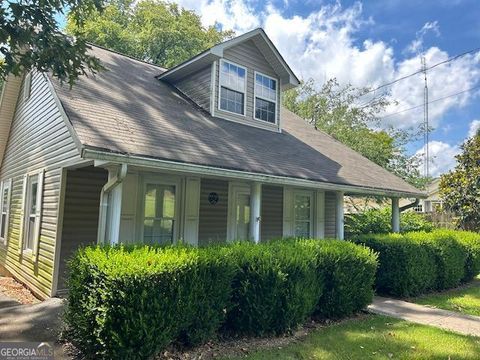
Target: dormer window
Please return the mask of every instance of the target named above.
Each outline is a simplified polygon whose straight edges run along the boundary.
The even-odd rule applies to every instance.
[[[271,123],[276,123],[277,107],[277,80],[261,73],[255,72],[255,111],[254,113],[255,119],[265,121]]]
[[[219,105],[219,109],[229,112],[241,115],[245,115],[246,109],[245,103],[246,75],[246,68],[228,61],[222,59],[220,63],[220,79],[219,84],[220,90]]]

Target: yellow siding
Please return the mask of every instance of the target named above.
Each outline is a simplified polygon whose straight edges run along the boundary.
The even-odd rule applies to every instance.
[[[54,265],[62,166],[80,160],[79,152],[56,104],[45,75],[37,73],[32,76],[31,94],[27,101],[23,100],[23,87],[21,90],[14,117],[11,125],[10,134],[3,159],[0,175],[1,180],[12,179],[12,186],[9,229],[7,240],[7,246],[0,246],[0,263],[17,278],[29,286],[40,296],[47,297],[51,295]],[[28,256],[19,255],[19,237],[21,220],[22,190],[23,174],[45,169],[45,174],[43,194],[42,217],[37,261]]]

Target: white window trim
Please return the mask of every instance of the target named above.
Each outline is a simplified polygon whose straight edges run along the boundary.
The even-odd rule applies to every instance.
[[[279,80],[270,76],[265,74],[258,71],[254,71],[254,77],[253,81],[254,95],[253,118],[258,121],[260,121],[263,123],[269,123],[269,122],[262,119],[256,117],[256,105],[257,97],[265,101],[272,102],[276,103],[275,104],[275,112],[274,114],[275,118],[275,122],[270,124],[278,125],[279,93]],[[274,80],[276,83],[275,97],[275,101],[272,101],[272,100],[256,94],[256,76],[257,74],[269,78],[270,80]]]
[[[31,70],[30,72],[29,71],[25,76],[24,81],[23,96],[23,100],[26,101],[30,98],[31,92],[32,74]]]
[[[298,236],[295,234],[296,216],[295,204],[296,196],[299,195],[304,196],[308,196],[310,199],[310,217],[309,222],[310,220],[309,233],[309,237],[313,237],[314,231],[313,226],[314,228],[314,195],[312,191],[304,190],[294,190],[293,193],[293,232],[294,236]]]
[[[22,254],[26,256],[32,256],[34,261],[36,260],[39,248],[40,232],[42,217],[43,195],[44,169],[39,172],[37,172],[26,174],[24,178],[22,209],[22,214],[20,240],[19,249]],[[35,177],[37,175],[37,192],[35,220],[34,227],[35,225],[32,248],[25,248],[26,242],[26,237],[28,236],[28,232],[26,228],[28,223],[27,218],[31,216],[27,207],[29,207],[30,197],[29,191],[30,179]]]
[[[176,244],[180,239],[180,222],[182,218],[181,213],[183,209],[181,209],[181,180],[176,178],[163,177],[160,179],[155,176],[145,176],[143,179],[142,190],[140,199],[139,203],[140,207],[139,212],[139,221],[140,239],[143,243],[144,235],[145,204],[145,195],[147,184],[155,184],[160,185],[175,186],[175,213],[174,220],[173,239],[172,244]]]
[[[5,234],[4,238],[0,237],[0,244],[5,245],[7,244],[8,240],[8,233],[10,217],[11,190],[12,180],[13,179],[10,179],[2,181],[0,189],[1,198],[0,203],[0,228],[3,226],[2,221],[2,217],[4,210],[5,212]],[[3,194],[5,189],[9,190],[8,191],[7,198],[6,209],[3,209]]]
[[[247,90],[247,86],[248,70],[247,68],[232,61],[223,59],[220,59],[220,63],[218,67],[218,90],[217,88],[218,93],[218,97],[217,106],[219,111],[235,115],[236,116],[246,117]],[[244,86],[244,93],[243,91],[244,99],[244,113],[240,114],[226,110],[221,108],[221,87],[222,65],[224,62],[229,63],[238,67],[244,69],[245,73]],[[226,87],[230,90],[242,93],[240,91],[236,90]]]

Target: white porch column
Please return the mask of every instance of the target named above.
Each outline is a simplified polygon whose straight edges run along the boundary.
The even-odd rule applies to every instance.
[[[260,238],[261,204],[261,183],[257,182],[253,182],[251,186],[250,205],[250,232],[252,240],[256,243],[260,243]]]
[[[344,193],[339,191],[340,192],[336,192],[336,235],[337,239],[343,240],[344,238]]]
[[[391,221],[392,227],[392,232],[397,233],[401,232],[400,231],[400,217],[399,202],[399,198],[394,197],[390,200],[392,200],[392,217]]]
[[[109,194],[108,204],[107,239],[107,243],[112,244],[118,244],[119,242],[120,227],[121,215],[122,199],[123,191],[123,183],[118,183],[112,190]]]

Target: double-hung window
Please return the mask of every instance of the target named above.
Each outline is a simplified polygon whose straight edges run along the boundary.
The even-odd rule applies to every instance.
[[[43,170],[42,172],[30,175],[26,175],[24,181],[24,187],[23,222],[23,231],[22,236],[23,243],[22,250],[27,251],[31,251],[36,255],[40,233],[40,225],[41,217],[42,199],[43,177]]]
[[[308,237],[312,236],[312,211],[313,193],[306,191],[299,191],[294,193],[294,222],[295,236],[300,237]]]
[[[7,180],[2,182],[0,187],[1,191],[0,206],[0,243],[6,244],[7,240],[9,219],[10,209],[10,202],[11,184],[11,180]]]
[[[265,121],[271,123],[276,123],[277,105],[277,80],[261,73],[255,72],[255,109],[254,113],[255,119]]]
[[[219,99],[219,109],[225,111],[241,115],[245,115],[246,87],[246,68],[224,60],[220,60]]]

